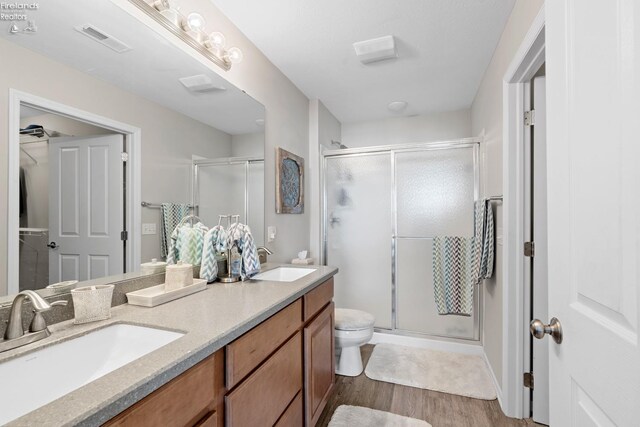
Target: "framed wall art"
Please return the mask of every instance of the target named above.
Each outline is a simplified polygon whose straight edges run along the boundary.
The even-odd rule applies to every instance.
[[[281,148],[276,148],[276,213],[301,214],[304,210],[304,159]]]

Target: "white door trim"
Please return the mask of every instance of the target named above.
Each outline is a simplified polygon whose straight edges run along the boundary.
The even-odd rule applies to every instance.
[[[19,139],[20,121],[20,105],[30,106],[86,123],[124,134],[129,159],[126,164],[127,182],[127,202],[126,211],[129,236],[127,248],[127,271],[133,271],[140,265],[141,231],[141,129],[127,124],[72,107],[15,89],[9,88],[8,159],[8,228],[7,251],[8,255],[7,282],[8,294],[16,294],[19,290],[19,237],[17,232],[11,232],[19,228],[19,179],[20,157]]]
[[[524,242],[524,167],[524,84],[533,77],[545,60],[545,13],[543,5],[512,61],[503,79],[503,178],[504,200],[503,204],[504,222],[503,232],[504,236],[503,299],[503,359],[502,410],[508,417],[523,418],[528,412],[529,402],[525,401],[523,381],[525,350],[525,339],[528,335],[528,325],[525,325],[523,248]]]

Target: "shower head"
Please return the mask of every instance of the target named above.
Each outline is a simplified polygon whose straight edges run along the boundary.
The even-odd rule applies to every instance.
[[[331,144],[336,147],[340,149],[347,149],[348,147],[344,145],[339,141],[333,140],[331,140]]]

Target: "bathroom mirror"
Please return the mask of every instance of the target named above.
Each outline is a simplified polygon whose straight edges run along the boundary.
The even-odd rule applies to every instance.
[[[264,241],[264,168],[259,166],[264,157],[264,107],[240,89],[226,81],[212,63],[160,26],[147,25],[111,0],[93,0],[89,2],[52,1],[40,4],[39,10],[29,13],[38,31],[20,31],[12,35],[9,30],[11,22],[0,22],[0,115],[5,131],[0,135],[2,155],[1,170],[3,193],[1,209],[8,217],[0,226],[0,296],[9,296],[25,289],[39,289],[67,280],[85,280],[138,271],[141,262],[162,258],[162,203],[195,205],[196,213],[207,212],[205,225],[216,225],[216,212],[242,215],[240,220],[249,224],[259,244]],[[207,165],[206,179],[194,180],[194,162]],[[223,170],[223,165],[239,165],[240,169]]]

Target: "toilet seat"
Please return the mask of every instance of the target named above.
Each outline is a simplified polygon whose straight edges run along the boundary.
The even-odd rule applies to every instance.
[[[369,313],[359,310],[335,308],[335,324],[334,328],[337,330],[346,331],[357,331],[372,329],[375,321],[374,316]]]

